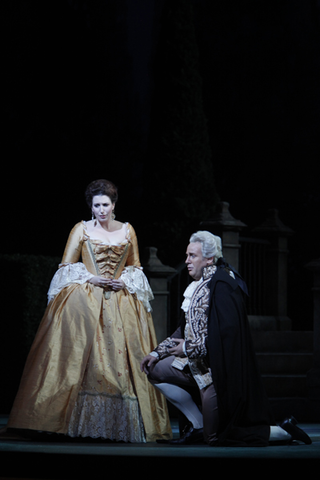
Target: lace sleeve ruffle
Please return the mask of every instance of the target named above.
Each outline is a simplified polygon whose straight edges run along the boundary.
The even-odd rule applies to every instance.
[[[141,301],[148,312],[151,312],[152,310],[150,303],[150,301],[154,299],[153,293],[146,277],[141,268],[133,266],[126,266],[121,275],[121,278],[125,285],[127,290],[132,294],[136,294],[137,298]]]
[[[69,285],[75,283],[79,284],[83,284],[90,280],[94,275],[89,272],[88,271],[83,263],[79,262],[77,263],[63,264],[58,267],[60,267],[53,277],[48,291],[48,303],[64,288]]]

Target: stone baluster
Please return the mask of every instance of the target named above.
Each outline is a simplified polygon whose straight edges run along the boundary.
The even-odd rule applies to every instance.
[[[170,293],[168,289],[168,277],[174,274],[176,270],[169,266],[163,265],[157,255],[157,248],[153,247],[146,247],[144,253],[142,260],[142,265],[149,282],[154,295],[154,299],[151,304],[153,310],[152,315],[158,343],[160,342],[168,336],[168,324],[169,316],[168,314],[169,298]]]
[[[268,240],[270,245],[267,251],[266,268],[266,286],[268,293],[266,300],[266,311],[267,315],[274,316],[278,324],[277,329],[284,330],[291,330],[291,321],[287,316],[287,283],[288,241],[288,237],[294,233],[293,230],[283,224],[279,217],[277,209],[270,209],[266,220],[260,226],[253,229],[253,233]]]
[[[200,226],[201,230],[206,230],[216,235],[221,237],[223,248],[223,255],[227,262],[237,270],[239,269],[239,252],[240,248],[239,237],[239,233],[246,225],[232,216],[229,210],[229,202],[220,202],[217,206],[216,211],[213,217],[206,221],[201,221]]]

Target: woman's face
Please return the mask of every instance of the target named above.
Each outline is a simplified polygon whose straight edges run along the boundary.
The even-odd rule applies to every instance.
[[[92,202],[92,213],[94,214],[95,218],[101,222],[109,221],[107,220],[111,219],[111,217],[114,207],[114,205],[109,197],[105,195],[97,195],[93,197]]]

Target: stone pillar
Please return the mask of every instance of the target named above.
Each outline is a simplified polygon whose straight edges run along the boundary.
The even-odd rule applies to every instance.
[[[320,257],[319,259],[309,262],[305,267],[313,272],[313,289],[312,287],[313,295],[314,308],[313,321],[314,326],[313,331],[313,351],[314,365],[312,369],[308,372],[307,381],[308,379],[309,396],[311,400],[316,400],[320,402]]]
[[[287,268],[288,246],[288,237],[294,233],[290,228],[285,226],[279,218],[277,209],[269,209],[266,221],[259,227],[255,228],[252,232],[266,239],[270,242],[270,247],[268,248],[266,262],[266,286],[268,293],[266,297],[266,314],[276,317],[279,324],[278,329],[291,329],[291,322],[287,315]]]
[[[237,270],[239,270],[239,252],[240,248],[239,237],[239,233],[246,225],[242,222],[234,218],[229,211],[229,203],[225,202],[220,202],[212,219],[200,223],[201,230],[206,230],[216,235],[221,237],[223,252],[223,256],[229,264],[233,266]]]
[[[165,339],[168,335],[168,315],[169,297],[170,293],[168,289],[168,277],[176,273],[176,269],[162,264],[157,255],[157,248],[153,247],[147,247],[144,252],[142,263],[143,268],[149,282],[154,295],[154,299],[151,304],[153,310],[152,315],[156,333],[158,343]]]

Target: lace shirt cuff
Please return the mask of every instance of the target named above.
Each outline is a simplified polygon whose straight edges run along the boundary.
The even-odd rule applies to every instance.
[[[127,266],[123,271],[120,278],[125,284],[127,290],[132,294],[136,294],[137,298],[141,301],[148,312],[153,311],[149,302],[154,299],[153,293],[146,277],[141,268],[133,266]]]
[[[77,283],[78,284],[83,284],[95,276],[88,271],[83,263],[79,262],[72,264],[65,264],[59,265],[59,270],[55,274],[52,279],[48,292],[48,303],[64,288],[71,284]]]

